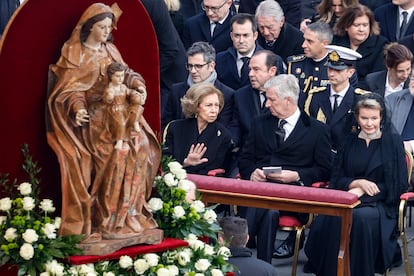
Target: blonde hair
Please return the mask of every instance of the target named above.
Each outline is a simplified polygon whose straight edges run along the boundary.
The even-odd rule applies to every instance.
[[[164,1],[166,4],[167,8],[170,12],[174,12],[179,10],[180,8],[180,0],[164,0]]]
[[[219,103],[219,113],[223,108],[224,104],[224,100],[222,92],[216,88],[213,84],[201,82],[203,83],[193,84],[187,91],[185,95],[181,98],[181,102],[182,110],[186,118],[194,118],[197,112],[197,108],[204,98],[209,95],[214,94],[218,95]]]

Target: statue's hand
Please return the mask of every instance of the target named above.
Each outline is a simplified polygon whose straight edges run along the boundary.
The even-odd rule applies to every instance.
[[[76,123],[77,125],[82,126],[83,124],[84,123],[89,122],[89,117],[88,113],[86,109],[79,109],[76,113],[75,117]]]
[[[141,97],[141,105],[144,105],[146,101],[147,96],[147,92],[145,86],[140,86],[138,89],[139,94]]]

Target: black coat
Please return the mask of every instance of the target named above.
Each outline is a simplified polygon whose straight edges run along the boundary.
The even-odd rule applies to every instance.
[[[366,80],[367,86],[369,91],[379,94],[384,97],[385,93],[385,89],[387,73],[387,70],[371,73],[366,76]],[[404,83],[403,89],[408,88],[409,82],[409,77]]]
[[[397,35],[397,28],[399,31],[399,13],[398,6],[390,3],[378,7],[375,11],[375,17],[376,21],[378,21],[381,33],[380,34],[385,37],[392,42],[398,40]],[[408,21],[408,26],[404,35],[402,36],[407,36],[414,33],[414,16],[411,16],[411,20]]]
[[[253,256],[252,251],[245,247],[241,248],[231,247],[230,248],[232,255],[227,262],[234,265],[238,268],[235,272],[236,276],[260,275],[261,276],[277,276],[277,272],[275,268],[270,264]]]

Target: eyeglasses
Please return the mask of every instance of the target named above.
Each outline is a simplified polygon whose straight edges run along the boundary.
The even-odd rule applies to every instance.
[[[220,6],[213,7],[205,6],[204,2],[201,3],[201,6],[202,10],[206,11],[207,12],[208,10],[214,13],[217,13],[228,1],[229,0],[225,0]]]
[[[210,63],[208,62],[204,64],[185,64],[185,66],[186,70],[190,71],[194,68],[197,71],[201,70],[205,65],[209,64]]]

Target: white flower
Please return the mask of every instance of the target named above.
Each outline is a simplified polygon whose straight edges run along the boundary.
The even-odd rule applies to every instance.
[[[212,245],[206,244],[204,246],[204,252],[207,256],[211,256],[215,253],[214,251],[214,247],[210,246]]]
[[[126,255],[120,257],[119,262],[120,267],[125,269],[131,267],[133,264],[133,262],[132,258]]]
[[[185,215],[185,211],[183,207],[181,206],[175,206],[173,210],[174,210],[173,214],[173,218],[174,217],[178,219],[184,216]]]
[[[205,206],[203,202],[199,200],[194,201],[191,205],[191,207],[192,207],[199,213],[201,213],[205,211]]]
[[[23,200],[23,209],[27,211],[28,211],[32,210],[35,206],[35,202],[34,198],[30,197],[24,197]]]
[[[14,228],[8,228],[5,233],[4,237],[7,241],[11,241],[17,238],[17,235],[16,231],[18,231]]]
[[[104,271],[103,276],[114,276],[116,275],[112,272],[105,272]]]
[[[166,268],[162,268],[164,267],[160,268],[156,271],[157,275],[158,276],[170,276],[170,273],[168,269]]]
[[[158,255],[153,253],[149,253],[144,255],[144,259],[146,260],[150,267],[153,267],[158,265],[159,257]]]
[[[43,199],[40,203],[40,207],[43,211],[48,212],[54,212],[56,208],[53,205],[53,201],[50,199]]]
[[[195,187],[195,185],[192,181],[185,179],[181,179],[183,180],[179,180],[178,184],[178,188],[180,188],[187,192],[193,187]]]
[[[195,276],[205,276],[204,273],[197,273],[195,274],[193,275]]]
[[[197,240],[198,240],[197,236],[194,234],[190,233],[185,239],[186,241]]]
[[[212,264],[208,261],[210,260],[205,259],[200,259],[195,263],[195,267],[198,271],[202,272],[206,271],[210,266]]]
[[[172,187],[177,185],[177,181],[174,177],[173,174],[169,173],[168,173],[164,175],[164,179],[165,183],[168,187]]]
[[[194,250],[203,249],[205,245],[205,243],[200,240],[191,240],[189,241],[188,241],[190,248],[192,248]]]
[[[214,268],[216,269],[212,269],[211,271],[211,275],[214,276],[224,276],[224,275],[221,270]]]
[[[180,253],[179,251],[177,258],[178,262],[181,266],[185,266],[189,263],[191,259],[189,253],[185,251],[181,251]]]
[[[167,267],[169,271],[169,275],[172,276],[178,276],[179,274],[179,270],[177,266],[173,265],[171,265],[167,266]]]
[[[50,273],[48,272],[43,272],[38,275],[40,276],[50,276]]]
[[[5,198],[0,199],[0,210],[3,211],[9,211],[11,209],[12,201],[9,197],[5,197]]]
[[[61,224],[61,217],[55,217],[54,224],[56,229],[59,229]]]
[[[0,226],[7,221],[7,216],[0,216]]]
[[[231,252],[230,249],[224,246],[220,247],[217,253],[218,256],[222,256],[224,260],[229,260],[227,259],[231,256]]]
[[[64,268],[63,264],[59,263],[55,260],[54,260],[47,262],[45,265],[46,271],[50,273],[52,275],[59,276],[63,276],[64,274]]]
[[[23,196],[28,195],[32,192],[32,184],[31,184],[27,182],[22,182],[24,183],[21,183],[17,189],[18,189]]]
[[[216,215],[215,211],[210,209],[211,210],[206,210],[206,211],[203,216],[204,219],[210,224],[214,223],[215,222],[217,218],[217,213]]]
[[[44,227],[42,227],[42,229],[44,233],[47,237],[49,239],[56,239],[56,229],[55,225],[50,223],[46,223]]]
[[[32,243],[37,241],[39,237],[35,230],[31,229],[26,229],[24,233],[23,232],[22,237],[26,242],[31,244]]]
[[[150,267],[149,265],[145,259],[137,259],[134,263],[134,267],[135,271],[138,275],[142,275]]]
[[[104,261],[100,263],[101,266],[103,270],[106,270],[107,269],[109,265],[109,261]]]
[[[148,205],[152,212],[155,212],[161,210],[163,206],[163,201],[159,198],[153,197],[155,198],[151,198],[148,202]]]
[[[185,169],[178,169],[180,170],[176,170],[175,173],[175,177],[179,179],[179,180],[186,179],[187,177],[187,173]]]
[[[182,165],[178,162],[177,161],[173,161],[169,163],[168,162],[168,166],[171,172],[174,174],[177,172],[175,171],[182,169]]]
[[[28,260],[32,259],[34,255],[34,249],[32,245],[28,243],[24,243],[20,248],[19,254],[23,259]]]

